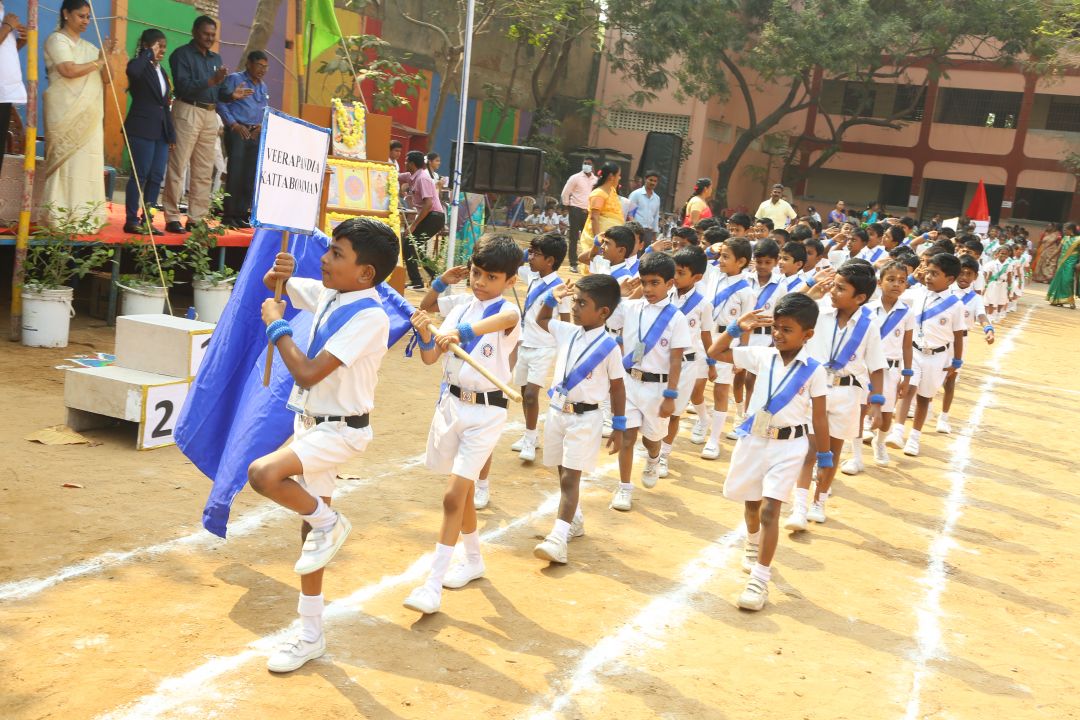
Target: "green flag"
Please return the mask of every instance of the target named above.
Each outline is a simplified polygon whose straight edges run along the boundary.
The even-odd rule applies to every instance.
[[[311,59],[315,59],[327,50],[333,47],[341,41],[342,35],[335,13],[333,0],[308,0],[305,5],[305,24],[310,32],[309,49]]]

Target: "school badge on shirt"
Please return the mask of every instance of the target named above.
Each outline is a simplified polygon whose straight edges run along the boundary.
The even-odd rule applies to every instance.
[[[666,348],[668,345],[668,341],[665,337],[660,340],[660,346]]]
[[[482,346],[481,352],[484,357],[489,358],[493,356],[494,350],[493,346],[490,344],[486,344]]]

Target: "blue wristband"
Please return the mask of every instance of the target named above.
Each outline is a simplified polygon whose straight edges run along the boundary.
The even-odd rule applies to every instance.
[[[461,323],[457,325],[457,330],[462,344],[468,343],[477,338],[470,323]]]
[[[738,339],[743,333],[742,329],[737,322],[732,322],[726,327],[725,332],[733,338]]]
[[[292,328],[287,326],[278,328],[271,334],[269,336],[269,340],[271,344],[276,344],[283,336],[292,336],[293,334]]]
[[[554,297],[553,292],[549,291],[543,296],[543,303],[550,308],[554,309],[558,307],[559,301]]]
[[[422,337],[418,332],[417,334],[417,344],[421,349],[425,350],[429,350],[433,349],[436,345],[434,334],[430,341],[425,342]]]
[[[651,245],[648,245],[644,250],[642,254],[646,254],[650,253],[654,251]]]
[[[594,237],[594,246],[597,247],[601,247],[602,243],[599,237]]]
[[[272,344],[277,342],[282,336],[287,335],[291,336],[293,332],[290,324],[285,319],[279,319],[268,325],[265,330],[267,338]]]
[[[817,459],[817,464],[819,468],[830,468],[834,467],[834,462],[833,453],[830,451],[825,451],[816,453]]]
[[[963,364],[963,360],[960,358],[953,358],[951,362],[951,367],[955,369],[960,369]]]
[[[627,418],[623,415],[624,416],[612,416],[612,429],[616,431],[625,431],[626,429]]]
[[[715,359],[710,357],[706,359],[706,363],[708,367],[716,366],[719,362]]]
[[[812,287],[816,284],[816,280],[812,277],[809,277],[805,279],[805,283],[806,283],[808,287]]]
[[[913,377],[914,373],[913,369],[909,368],[903,368],[900,374],[904,377]]]
[[[907,282],[909,286],[913,286],[917,284],[918,282],[914,275],[909,275],[907,279]]]
[[[666,399],[677,399],[679,395],[678,389],[665,388],[662,393],[663,397]]]
[[[994,332],[994,329],[992,325],[987,325],[983,327],[984,333],[989,333]]]
[[[440,294],[446,291],[448,287],[447,283],[443,281],[441,277],[437,277],[431,284],[431,289]]]
[[[882,394],[871,394],[869,398],[869,404],[882,405],[885,403],[885,396]]]

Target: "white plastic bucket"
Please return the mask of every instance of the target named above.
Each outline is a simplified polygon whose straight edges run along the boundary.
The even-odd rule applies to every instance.
[[[35,347],[62,348],[68,345],[70,321],[75,314],[72,303],[73,289],[68,287],[55,289],[22,290],[22,299],[23,307],[21,341],[24,346]]]
[[[121,290],[122,308],[120,315],[166,314],[165,304],[167,289],[163,287],[148,286],[130,287],[118,284]]]
[[[193,283],[195,308],[199,320],[204,322],[217,323],[230,297],[233,287],[231,282],[221,282],[214,284],[208,281],[196,279]]]

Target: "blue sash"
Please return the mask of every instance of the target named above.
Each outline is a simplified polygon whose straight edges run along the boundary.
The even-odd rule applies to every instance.
[[[501,299],[498,302],[494,303],[487,308],[482,315],[482,319],[487,319],[499,312],[506,301]],[[467,353],[471,353],[483,336],[476,336],[467,343],[462,344],[461,346]]]
[[[317,324],[326,310],[316,319],[317,329],[309,346],[307,354],[308,358],[315,358],[323,348],[328,340],[358,313],[364,310],[374,308],[384,309],[381,303],[377,300],[369,298],[363,298],[339,307],[328,317],[325,323]]]
[[[975,290],[969,290],[966,294],[962,296],[961,300],[965,305],[969,303],[977,294]]]
[[[683,304],[680,308],[684,315],[689,315],[703,300],[702,296],[696,289],[688,296]]]
[[[630,266],[629,270],[631,275],[634,276],[638,275],[640,262],[640,256],[635,256],[633,264]]]
[[[907,314],[910,309],[905,305],[901,304],[899,308],[894,309],[887,317],[881,328],[880,337],[885,338],[900,322]]]
[[[631,268],[624,264],[624,265],[616,270],[612,271],[611,277],[617,280],[622,277],[631,277],[635,268]]]
[[[548,291],[554,287],[562,283],[562,279],[557,277],[546,284],[537,284],[528,294],[525,303],[524,312],[528,313],[534,303]]]
[[[779,286],[779,280],[768,284],[760,290],[755,306],[755,310],[760,309],[765,306],[776,291]]]
[[[784,290],[788,293],[792,292],[794,288],[804,283],[803,278],[796,274],[788,284]]]
[[[714,310],[723,307],[726,302],[737,292],[748,287],[748,281],[744,278],[741,279],[722,290],[715,295],[713,302]]]
[[[564,381],[555,385],[548,393],[549,397],[553,395],[555,390],[560,390],[566,395],[593,372],[598,366],[618,345],[613,337],[604,333],[597,347],[575,366],[565,377]],[[571,361],[568,355],[567,362]]]
[[[960,301],[960,298],[954,294],[923,311],[918,318],[918,322],[920,326],[930,319],[938,315],[947,310]]]
[[[674,305],[670,303],[663,308],[658,316],[653,322],[644,339],[644,345],[643,356],[647,355],[653,348],[660,339],[663,333],[678,310]],[[629,370],[633,365],[633,352],[624,355],[623,360],[624,369]]]
[[[871,320],[871,312],[869,308],[863,307],[859,318],[852,332],[852,336],[843,347],[825,364],[828,369],[836,371],[842,369],[848,363],[865,336],[869,328]],[[844,358],[843,362],[839,358]]]
[[[810,378],[815,370],[820,366],[819,362],[812,358],[808,358],[806,363],[789,372],[789,378],[787,382],[781,381],[781,386],[772,396],[768,398],[764,409],[771,414],[775,415],[785,408]],[[740,437],[748,435],[754,422],[756,412],[747,417],[743,424],[738,427],[735,432]],[[770,367],[770,385],[771,381],[772,367]]]

